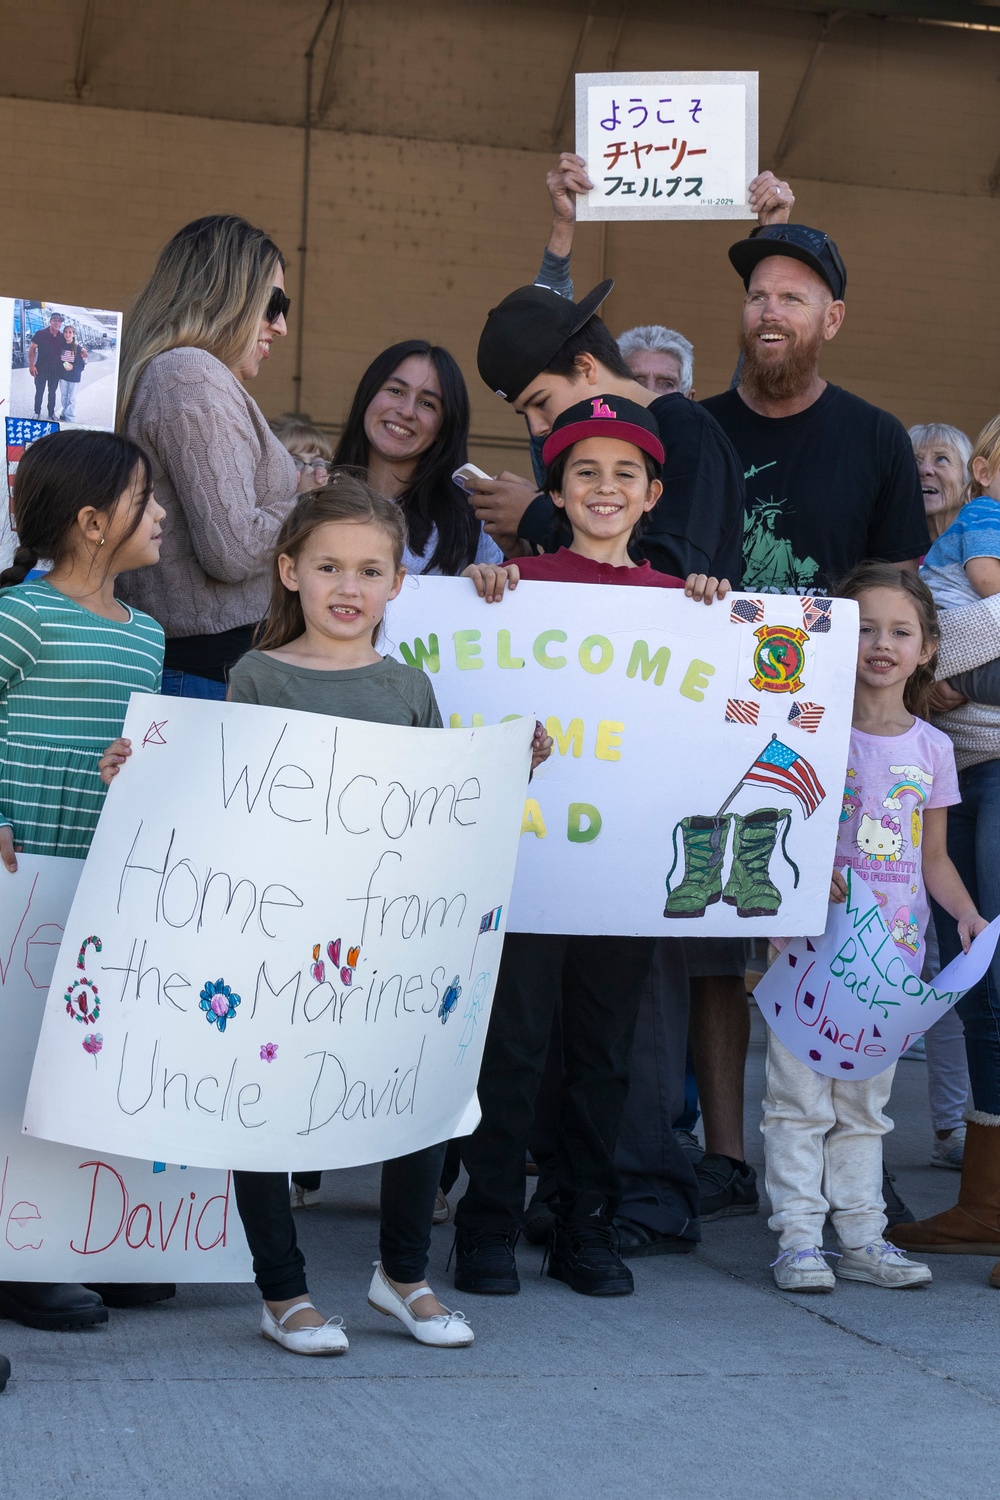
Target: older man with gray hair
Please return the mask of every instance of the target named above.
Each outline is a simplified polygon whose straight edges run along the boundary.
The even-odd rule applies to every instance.
[[[693,345],[682,333],[659,325],[641,325],[623,332],[617,339],[619,349],[637,382],[658,396],[675,393],[694,399],[693,378]]]

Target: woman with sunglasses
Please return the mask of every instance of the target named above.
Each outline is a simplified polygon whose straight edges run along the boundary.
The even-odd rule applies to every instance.
[[[178,231],[164,247],[126,322],[122,344],[118,426],[150,455],[155,492],[165,509],[160,567],[122,575],[122,596],[161,622],[167,638],[162,692],[183,696],[224,699],[228,669],[250,648],[254,630],[268,603],[270,554],[280,525],[295,500],[298,476],[292,457],[274,435],[246,387],[270,356],[273,340],[285,336],[289,300],[285,294],[281,251],[264,232],[234,215],[213,215],[194,221]]]

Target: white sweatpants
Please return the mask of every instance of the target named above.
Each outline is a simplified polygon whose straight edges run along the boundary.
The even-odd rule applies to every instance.
[[[801,1063],[769,1030],[762,1128],[765,1144],[766,1188],[773,1211],[768,1226],[779,1234],[781,1251],[821,1245],[828,1211],[842,1248],[857,1249],[882,1238],[886,1225],[882,1192],[882,1138],[894,1125],[882,1112],[890,1096],[894,1067],[868,1080],[829,1079]]]

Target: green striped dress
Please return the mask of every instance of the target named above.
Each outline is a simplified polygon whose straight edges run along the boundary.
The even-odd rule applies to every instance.
[[[89,848],[106,792],[98,771],[98,758],[120,733],[131,692],[159,692],[164,650],[164,631],[150,616],[131,609],[129,621],[115,622],[94,614],[40,579],[0,591],[0,824],[12,825],[15,843],[28,853],[84,858]]]

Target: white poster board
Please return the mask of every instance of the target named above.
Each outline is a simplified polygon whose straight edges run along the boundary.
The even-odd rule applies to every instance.
[[[783,950],[755,988],[754,998],[772,1031],[790,1052],[814,1071],[830,1078],[862,1079],[872,1077],[890,1067],[918,1036],[929,1030],[987,971],[1000,935],[1000,917],[975,940],[968,954],[961,954],[931,981],[923,981],[908,965],[884,922],[876,896],[857,871],[844,870],[848,888],[847,903],[831,904],[825,934],[811,939],[797,937]]]
[[[343,1167],[392,1158],[471,1131],[480,1118],[475,1089],[500,955],[530,760],[530,721],[463,733],[386,726],[264,707],[133,694],[124,729],[134,753],[109,791],[55,966],[25,1113],[25,1130],[50,1139],[213,1167],[268,1171]],[[84,1044],[99,1029],[103,1044],[95,1063]]]
[[[233,1196],[231,1173],[127,1158],[34,1139],[22,1132],[24,1103],[51,976],[82,867],[82,861],[20,854],[16,875],[0,870],[0,1162],[0,1281],[199,1282],[252,1280],[251,1261]],[[100,1053],[80,1051],[83,1069],[100,1067]]]
[[[0,419],[6,455],[0,476],[0,568],[9,565],[16,544],[10,509],[10,495],[18,462],[32,442],[54,431],[77,428],[114,430],[122,317],[121,313],[59,301],[0,297]],[[31,373],[33,336],[51,326],[53,319],[65,344],[57,373],[66,377],[80,373],[80,380],[67,382],[73,391],[43,379],[43,368],[35,358],[38,381]],[[63,420],[66,394],[73,403],[73,420]],[[75,336],[71,345],[64,332],[71,327]]]
[[[680,590],[523,581],[497,605],[481,601],[469,580],[409,576],[388,615],[387,633],[394,655],[429,672],[446,723],[471,727],[521,713],[542,720],[556,741],[553,757],[535,773],[526,806],[509,925],[513,931],[667,936],[805,934],[823,931],[847,759],[857,646],[857,605],[849,601],[736,595],[709,607],[686,599]]]
[[[576,152],[585,159],[594,190],[577,198],[578,220],[751,219],[747,187],[758,171],[758,75],[754,72],[624,72],[576,75]]]

